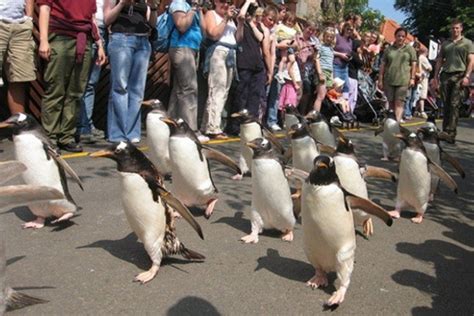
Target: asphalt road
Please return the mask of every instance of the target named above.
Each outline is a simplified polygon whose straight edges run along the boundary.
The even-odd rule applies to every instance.
[[[322,309],[334,288],[310,290],[304,283],[315,273],[302,250],[302,224],[295,227],[295,240],[291,243],[282,242],[276,232],[265,232],[257,245],[243,245],[238,239],[250,231],[249,210],[252,189],[250,177],[238,183],[230,180],[231,174],[221,165],[212,164],[215,183],[220,191],[220,197],[210,221],[205,219],[199,209],[192,210],[203,229],[206,240],[202,241],[184,220],[178,222],[178,235],[188,248],[198,251],[207,257],[203,263],[191,262],[179,257],[165,259],[156,278],[146,285],[131,282],[134,276],[150,266],[150,261],[142,245],[129,228],[120,202],[116,164],[110,160],[76,157],[67,160],[86,184],[84,193],[70,181],[71,193],[82,209],[69,225],[49,225],[40,230],[22,230],[20,224],[33,218],[27,207],[1,212],[0,219],[6,241],[8,262],[7,277],[9,284],[16,289],[50,301],[13,312],[9,315],[137,314],[182,315],[307,315],[331,313]],[[461,120],[457,145],[444,145],[447,151],[459,158],[467,173],[467,178],[463,181],[451,168],[447,169],[459,184],[458,197],[443,185],[434,203],[429,206],[424,222],[420,225],[412,224],[409,219],[413,214],[407,212],[389,228],[375,218],[375,235],[369,240],[357,235],[356,263],[345,302],[332,313],[338,315],[431,315],[435,314],[470,315],[474,314],[474,188],[472,178],[474,143],[472,136],[474,120]],[[346,133],[354,141],[359,158],[367,163],[396,171],[397,164],[381,162],[381,138],[375,138],[370,130]],[[369,196],[388,209],[393,209],[396,192],[396,184],[380,181],[369,181]],[[238,141],[214,146],[235,158],[238,158]],[[12,159],[12,144],[4,140],[0,145],[0,160]],[[105,143],[86,148],[92,150],[103,147]]]

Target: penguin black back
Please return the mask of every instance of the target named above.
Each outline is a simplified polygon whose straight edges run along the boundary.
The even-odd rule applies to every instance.
[[[326,155],[319,155],[314,159],[313,164],[314,166],[312,171],[311,171],[307,180],[310,183],[314,185],[328,185],[335,182],[340,183],[336,173],[335,165],[334,160],[330,157]]]
[[[276,158],[276,155],[272,147],[272,144],[267,139],[263,138],[257,138],[247,143],[247,147],[248,145],[253,151],[253,159],[271,159]]]
[[[310,135],[309,134],[308,129],[305,123],[299,123],[291,126],[289,130],[289,134],[291,137],[291,139],[297,139],[305,137]]]

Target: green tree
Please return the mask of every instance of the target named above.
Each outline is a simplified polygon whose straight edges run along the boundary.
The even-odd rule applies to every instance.
[[[364,22],[362,26],[362,31],[368,31],[379,30],[380,24],[384,21],[384,17],[382,13],[378,10],[371,9],[368,5],[368,0],[346,0],[344,4],[344,16],[348,15],[349,13],[353,13],[358,14],[362,16]]]
[[[474,0],[396,0],[394,7],[405,13],[408,17],[404,24],[410,32],[419,38],[422,43],[427,43],[430,37],[438,38],[442,37],[446,38],[449,37],[449,29],[452,18],[458,18],[463,22],[464,28],[464,35],[470,39],[474,39]]]

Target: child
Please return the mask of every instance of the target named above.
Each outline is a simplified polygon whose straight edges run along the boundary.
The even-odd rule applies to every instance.
[[[317,96],[313,106],[314,110],[319,112],[321,108],[322,102],[326,95],[327,87],[332,87],[333,83],[333,67],[334,53],[335,37],[336,33],[334,28],[328,26],[323,32],[321,36],[321,41],[322,43],[318,50],[319,52],[316,58],[319,58],[319,62],[321,70],[321,73],[318,73],[317,84]]]
[[[298,95],[300,91],[302,81],[301,76],[298,65],[296,62],[291,63],[288,70],[283,73],[284,84],[283,85],[280,93],[279,104],[279,110],[284,111],[287,106],[297,107],[298,101]]]
[[[279,64],[278,71],[275,77],[281,85],[285,82],[283,77],[283,73],[285,69],[291,69],[292,64],[296,61],[295,52],[293,46],[296,40],[296,36],[298,32],[296,25],[296,19],[295,15],[291,12],[287,12],[284,17],[282,23],[277,25],[275,32],[277,42],[280,47],[283,45],[285,47],[280,48],[280,52],[281,60]]]
[[[336,77],[333,81],[333,85],[331,89],[327,92],[327,96],[333,103],[338,104],[340,105],[342,110],[344,114],[346,113],[350,113],[350,108],[348,102],[345,98],[342,97],[342,90],[344,86],[344,80],[341,79]]]

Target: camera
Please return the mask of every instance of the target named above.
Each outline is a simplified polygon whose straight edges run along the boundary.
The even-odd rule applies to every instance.
[[[248,8],[247,12],[250,16],[254,16],[256,11],[258,7],[258,4],[254,3],[251,3],[249,7]]]
[[[206,9],[210,9],[212,8],[212,4],[211,0],[192,0],[191,3],[192,6],[197,7],[201,7]]]

